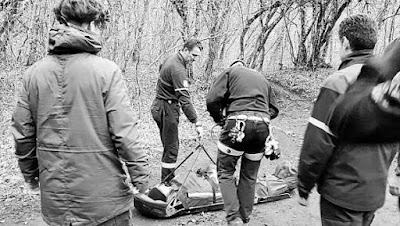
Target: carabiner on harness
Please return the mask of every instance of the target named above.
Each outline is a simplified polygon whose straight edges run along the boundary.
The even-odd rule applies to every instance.
[[[229,133],[229,137],[231,137],[231,142],[233,143],[238,142],[242,142],[242,141],[245,136],[244,130],[246,125],[246,124],[245,120],[238,119],[234,119],[236,120],[236,124],[235,127],[232,128]]]

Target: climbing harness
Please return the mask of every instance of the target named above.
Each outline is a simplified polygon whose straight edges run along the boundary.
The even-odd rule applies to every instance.
[[[228,136],[231,137],[231,142],[233,143],[238,142],[242,142],[245,135],[244,131],[246,124],[246,119],[237,119],[236,117],[236,124],[230,131]]]

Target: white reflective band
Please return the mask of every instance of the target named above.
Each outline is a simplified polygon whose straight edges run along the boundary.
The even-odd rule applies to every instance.
[[[309,118],[309,123],[310,123],[326,132],[327,133],[333,136],[334,136],[332,132],[330,130],[328,126],[324,123],[312,117]]]
[[[228,119],[242,120],[259,121],[263,121],[267,123],[271,122],[270,121],[270,119],[266,117],[251,116],[241,115],[236,115],[234,116],[229,116]]]
[[[258,161],[262,159],[264,155],[263,151],[262,153],[258,153],[252,154],[246,153],[245,152],[244,157],[252,161]]]
[[[188,90],[188,88],[179,88],[177,89],[174,90],[177,91]]]
[[[23,155],[17,155],[15,156],[19,159],[24,159],[28,157],[30,155],[35,151],[36,151],[36,147],[32,148],[27,154]]]
[[[161,162],[161,167],[164,168],[172,169],[176,168],[176,163],[167,163]]]
[[[238,151],[227,146],[223,144],[219,141],[218,141],[217,145],[219,150],[224,153],[230,155],[235,156],[239,156],[243,155],[244,152],[242,151]]]

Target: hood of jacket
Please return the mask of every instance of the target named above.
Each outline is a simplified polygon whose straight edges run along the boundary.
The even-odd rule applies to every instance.
[[[49,33],[49,54],[70,54],[84,52],[96,54],[100,51],[102,47],[101,40],[100,36],[88,30],[79,27],[72,24],[64,25],[66,24],[61,24],[52,28]]]

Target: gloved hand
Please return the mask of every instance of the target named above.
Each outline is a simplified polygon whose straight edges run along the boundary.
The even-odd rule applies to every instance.
[[[276,140],[275,140],[273,136],[268,136],[265,143],[265,149],[264,154],[267,159],[274,160],[279,159],[281,154],[279,147],[279,142]]]
[[[200,123],[199,121],[195,123],[195,126],[198,137],[200,140],[203,138],[204,134],[204,132],[201,122]]]

